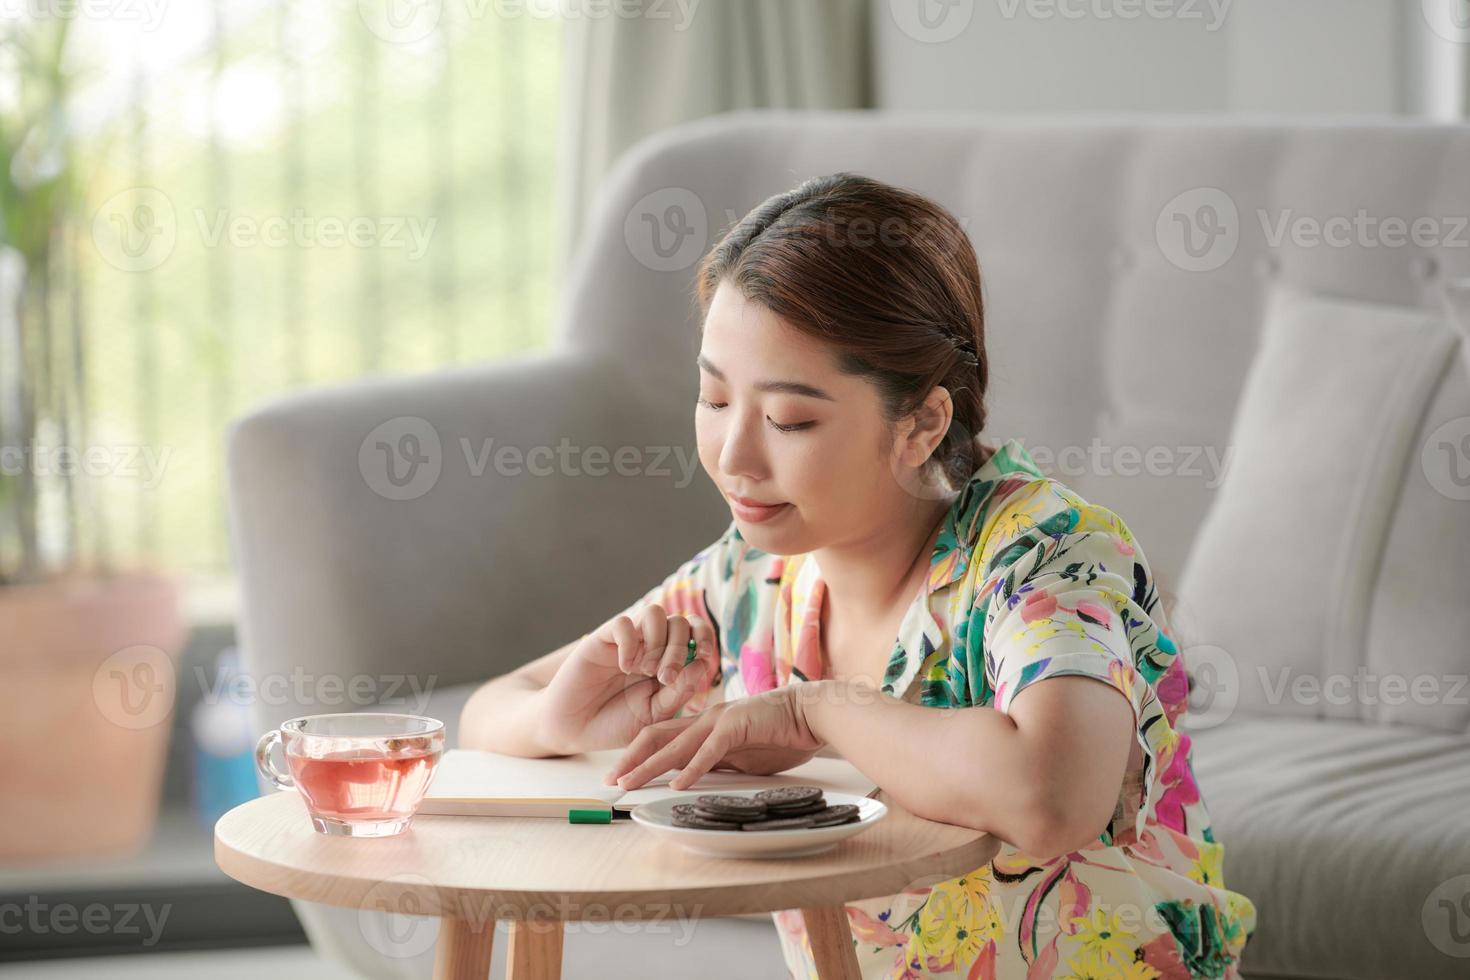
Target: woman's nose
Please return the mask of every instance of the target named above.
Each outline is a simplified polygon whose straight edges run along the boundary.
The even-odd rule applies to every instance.
[[[745,417],[732,417],[724,435],[724,441],[719,454],[719,463],[721,471],[728,475],[751,477],[759,476],[762,471],[760,432],[756,425],[759,419],[753,425],[748,412]]]

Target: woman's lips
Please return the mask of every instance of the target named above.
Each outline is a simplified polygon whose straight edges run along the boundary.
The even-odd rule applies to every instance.
[[[755,523],[763,522],[775,516],[786,508],[789,504],[781,503],[766,505],[754,505],[741,502],[742,498],[732,497],[728,499],[731,507],[736,516],[745,521]]]

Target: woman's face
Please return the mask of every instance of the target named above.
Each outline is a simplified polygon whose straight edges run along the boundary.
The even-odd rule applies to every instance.
[[[893,448],[886,451],[887,429],[876,388],[863,378],[840,371],[830,350],[796,330],[767,309],[744,298],[737,289],[722,283],[714,295],[705,322],[699,359],[700,395],[695,410],[698,451],[703,467],[727,500],[743,537],[756,547],[773,554],[798,554],[860,540],[891,524],[893,517],[915,502],[895,477],[904,429],[900,426]],[[744,506],[742,498],[766,506]]]

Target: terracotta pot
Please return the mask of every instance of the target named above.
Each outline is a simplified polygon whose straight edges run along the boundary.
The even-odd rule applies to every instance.
[[[62,580],[43,584],[0,587],[0,673],[6,688],[0,719],[0,861],[9,864],[70,857],[121,858],[137,852],[148,842],[157,816],[176,689],[176,664],[188,634],[176,584],[169,578],[147,572],[108,578]]]

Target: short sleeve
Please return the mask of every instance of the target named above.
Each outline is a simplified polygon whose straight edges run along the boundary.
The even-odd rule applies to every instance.
[[[675,716],[699,711],[712,700],[721,700],[724,676],[729,668],[725,661],[726,634],[725,629],[728,598],[737,588],[741,561],[748,546],[733,520],[718,539],[698,552],[622,612],[634,619],[646,606],[658,602],[669,615],[697,616],[714,626],[716,638],[716,661],[718,668],[708,689],[695,694]]]
[[[1094,677],[1121,692],[1131,707],[1142,757],[1142,772],[1129,772],[1134,791],[1152,797],[1155,771],[1172,757],[1175,737],[1157,694],[1156,684],[1174,660],[1177,648],[1160,627],[1158,599],[1146,561],[1126,526],[1112,510],[1088,503],[1054,479],[1042,479],[1024,483],[998,504],[980,555],[984,584],[976,596],[977,607],[984,610],[982,639],[987,674],[994,692],[994,707],[1005,712],[1018,693],[1041,680],[1066,675]],[[1121,799],[1115,818],[1128,817],[1117,830],[1141,830],[1150,799]]]

